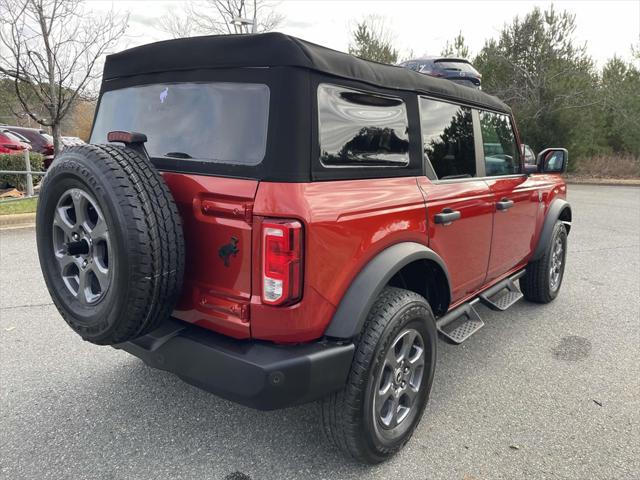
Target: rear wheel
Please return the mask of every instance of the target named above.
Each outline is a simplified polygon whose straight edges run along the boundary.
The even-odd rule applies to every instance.
[[[436,335],[435,322],[430,307],[424,298],[413,292],[388,286],[381,294],[370,313],[357,343],[357,347],[347,385],[340,391],[324,399],[321,406],[324,431],[329,439],[347,454],[363,462],[374,463],[384,461],[401,449],[411,437],[422,416],[431,387],[435,368],[435,349]]]
[[[128,148],[109,145],[84,145],[65,149],[48,171],[42,184],[36,221],[38,252],[43,276],[54,303],[67,323],[86,340],[98,344],[115,344],[127,341],[149,332],[170,315],[181,288],[184,263],[184,249],[181,222],[175,203],[161,176],[146,157]]]
[[[542,257],[528,265],[525,274],[520,280],[520,288],[526,299],[538,303],[548,303],[555,299],[559,292],[563,279],[566,261],[567,245],[567,234],[566,227],[559,219],[555,224],[551,239]]]

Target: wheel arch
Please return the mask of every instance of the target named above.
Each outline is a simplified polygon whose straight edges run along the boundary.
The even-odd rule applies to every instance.
[[[403,242],[386,248],[367,263],[354,279],[342,299],[329,325],[325,331],[325,336],[346,339],[355,337],[360,331],[373,304],[380,293],[387,285],[403,288],[416,292],[426,298],[436,316],[446,313],[450,303],[451,287],[448,271],[444,262],[438,254],[424,245],[413,242]]]
[[[540,236],[532,257],[530,261],[535,261],[542,257],[546,247],[551,239],[555,223],[559,220],[563,222],[566,228],[567,234],[570,232],[572,219],[572,212],[570,204],[566,201],[557,197],[551,204],[544,221]]]

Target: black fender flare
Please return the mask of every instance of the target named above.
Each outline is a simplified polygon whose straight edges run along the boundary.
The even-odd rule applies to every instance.
[[[556,222],[564,212],[568,210],[568,215],[571,219],[571,207],[568,202],[560,198],[556,198],[552,202],[546,215],[539,239],[538,240],[534,253],[530,261],[535,261],[542,257],[545,251],[545,249],[551,240],[552,233]],[[568,224],[568,230],[570,229],[571,221],[565,221],[565,224]]]
[[[446,276],[448,291],[450,295],[451,287],[449,273],[443,260],[438,254],[424,245],[414,242],[404,242],[390,246],[381,252],[367,263],[354,279],[342,299],[325,333],[327,337],[347,339],[353,338],[360,332],[368,314],[379,294],[395,274],[405,266],[417,260],[429,260],[435,262],[442,270]]]

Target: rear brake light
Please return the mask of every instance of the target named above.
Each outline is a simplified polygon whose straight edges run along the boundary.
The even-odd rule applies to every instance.
[[[145,143],[147,139],[146,135],[139,133],[135,132],[119,131],[110,131],[107,135],[107,141],[111,143],[112,142],[119,142],[128,145],[128,144]]]
[[[301,222],[293,220],[265,220],[262,224],[262,302],[271,305],[284,305],[294,303],[301,298],[302,290],[303,238]]]

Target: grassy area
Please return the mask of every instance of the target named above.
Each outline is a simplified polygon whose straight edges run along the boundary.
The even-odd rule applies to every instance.
[[[37,198],[28,198],[26,199],[10,201],[0,201],[0,215],[18,214],[27,213],[33,213],[36,211],[37,203]]]
[[[571,174],[577,177],[590,178],[613,179],[640,179],[640,157],[628,154],[617,155],[614,154],[610,155],[602,155],[589,158],[582,158],[575,164],[575,169]]]

